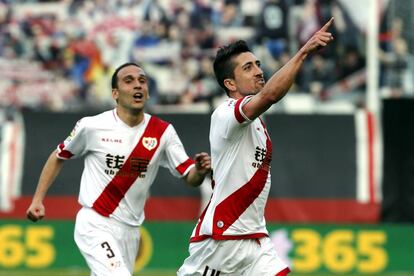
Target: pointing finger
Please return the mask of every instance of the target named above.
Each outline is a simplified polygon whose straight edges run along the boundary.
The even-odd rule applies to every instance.
[[[331,26],[334,19],[332,16],[329,21],[319,30],[324,32],[327,31],[330,26]]]

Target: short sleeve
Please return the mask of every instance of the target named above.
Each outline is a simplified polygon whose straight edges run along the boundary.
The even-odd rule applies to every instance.
[[[57,157],[61,159],[72,159],[77,158],[83,155],[86,151],[86,144],[87,140],[86,129],[84,119],[78,121],[68,137],[64,141],[58,145],[57,150]]]
[[[169,169],[172,174],[177,177],[182,177],[188,174],[190,170],[194,165],[194,161],[190,158],[188,156],[180,139],[173,126],[169,125],[165,134],[166,143],[165,152],[165,160],[160,164]]]
[[[234,115],[237,121],[241,124],[246,122],[248,123],[252,121],[244,114],[244,113],[242,109],[243,106],[250,101],[252,96],[246,96],[246,97],[239,99],[236,101],[234,111]]]
[[[251,98],[251,96],[247,96],[237,100],[231,100],[228,104],[224,105],[213,115],[212,120],[212,124],[211,128],[214,133],[220,134],[221,137],[225,139],[236,139],[241,136],[242,131],[246,126],[252,122],[242,111],[242,106],[248,102]]]

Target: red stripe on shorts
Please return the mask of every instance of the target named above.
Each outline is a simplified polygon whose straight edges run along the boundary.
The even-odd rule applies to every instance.
[[[284,269],[276,274],[275,276],[284,276],[288,275],[289,272],[290,274],[290,270],[288,267]]]

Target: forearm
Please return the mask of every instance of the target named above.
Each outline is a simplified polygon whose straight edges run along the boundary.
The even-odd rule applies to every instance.
[[[260,92],[254,96],[252,98],[247,104],[243,106],[243,110],[245,115],[252,120],[264,113],[268,109],[274,104],[276,103],[286,95],[293,83],[307,55],[307,54],[302,48],[294,57],[281,68],[276,72],[275,72]]]
[[[194,158],[195,164],[195,166],[191,168],[189,172],[186,177],[186,181],[188,185],[195,187],[201,185],[205,177],[205,175],[211,172],[211,159],[209,155],[205,152],[201,152],[196,154]]]
[[[204,180],[205,176],[205,174],[201,173],[200,174],[194,166],[187,175],[186,178],[186,183],[191,186],[196,187],[201,185]]]
[[[35,202],[42,202],[49,188],[61,170],[64,161],[57,158],[56,155],[56,151],[52,152],[45,164],[40,175],[36,190],[32,200]]]
[[[286,95],[292,85],[302,66],[307,56],[313,52],[328,45],[329,42],[333,40],[332,34],[326,31],[333,22],[333,18],[331,18],[319,31],[315,33],[299,51],[280,69],[272,76],[260,92],[252,97],[251,100],[242,107],[245,115],[250,119],[254,119],[262,114],[271,106],[276,103]]]
[[[293,58],[280,69],[271,77],[266,85],[263,90],[263,96],[271,100],[271,102],[276,103],[285,96],[293,84],[297,75],[299,72],[307,55],[307,53],[302,49],[300,49]]]

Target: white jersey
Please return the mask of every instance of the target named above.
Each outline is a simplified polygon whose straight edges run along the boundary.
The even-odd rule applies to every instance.
[[[270,165],[272,149],[272,145],[264,123],[258,118],[252,121],[245,116],[241,108],[251,97],[246,97],[238,100],[229,99],[218,107],[211,116],[210,136],[211,154],[213,173],[213,193],[210,201],[200,218],[190,240],[194,242],[209,238],[218,240],[259,238],[268,235],[264,215],[264,211],[270,188]]]
[[[68,138],[58,146],[58,158],[65,159],[84,157],[84,168],[81,179],[79,198],[79,202],[82,206],[92,208],[101,215],[114,218],[119,221],[132,226],[140,226],[144,219],[144,206],[148,196],[148,192],[160,166],[168,168],[175,176],[180,177],[185,176],[194,165],[194,161],[188,157],[178,136],[172,125],[156,117],[145,113],[143,122],[134,127],[127,126],[117,115],[115,109],[90,117],[85,117],[79,120]]]

